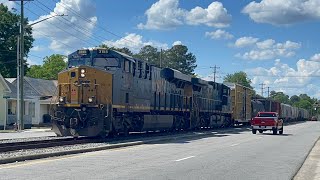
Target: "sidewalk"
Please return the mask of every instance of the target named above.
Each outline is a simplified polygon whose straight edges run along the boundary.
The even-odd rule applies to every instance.
[[[1,129],[0,132],[0,140],[9,139],[27,138],[34,137],[39,137],[52,136],[56,136],[56,134],[50,129],[52,128],[36,128],[34,129],[26,129],[22,131],[7,131],[1,132]]]
[[[306,159],[304,163],[296,175],[293,179],[294,180],[320,180],[320,138],[316,143],[315,145]]]

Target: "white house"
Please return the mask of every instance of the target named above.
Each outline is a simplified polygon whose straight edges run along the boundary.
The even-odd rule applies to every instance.
[[[37,79],[28,77],[24,77],[24,121],[26,129],[32,125],[37,126],[41,125],[45,123],[50,123],[50,119],[43,115],[48,115],[56,100],[55,95],[57,92],[57,81],[53,80],[49,80]],[[5,96],[0,96],[0,107],[6,116],[5,118],[0,118],[0,126],[4,124],[6,119],[7,125],[11,125],[17,122],[17,82],[16,78],[2,78],[0,81],[3,87],[7,88],[3,90]]]
[[[0,75],[0,126],[2,129],[4,125],[7,120],[7,111],[8,107],[7,100],[8,97],[7,94],[11,93],[11,90],[5,80],[1,74]]]

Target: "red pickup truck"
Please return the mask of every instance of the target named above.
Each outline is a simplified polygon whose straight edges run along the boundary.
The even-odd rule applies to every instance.
[[[259,133],[263,133],[263,131],[271,130],[274,133],[272,134],[277,134],[278,130],[279,132],[279,134],[283,134],[283,120],[279,118],[279,117],[278,113],[274,112],[259,112],[256,117],[255,117],[251,120],[251,124],[252,132],[254,135],[258,129]]]

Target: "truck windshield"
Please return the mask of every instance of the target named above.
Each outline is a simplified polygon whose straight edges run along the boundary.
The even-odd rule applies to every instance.
[[[260,113],[259,112],[258,117],[276,117],[276,114],[272,113]]]

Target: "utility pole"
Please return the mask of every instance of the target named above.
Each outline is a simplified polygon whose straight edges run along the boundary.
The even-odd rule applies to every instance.
[[[162,68],[162,49],[161,47],[160,56],[160,68]]]
[[[23,0],[21,0],[21,13],[20,18],[21,16],[20,23],[20,64],[21,62],[20,69],[20,87],[19,85],[20,91],[20,130],[23,130],[24,128],[24,121],[23,117],[24,113],[24,96],[23,92],[24,72],[24,6],[23,8],[24,3]]]
[[[17,88],[19,92],[18,94],[17,92],[17,109],[19,114],[18,117],[17,121],[20,123],[19,130],[23,130],[24,128],[24,116],[23,118],[24,112],[24,96],[23,92],[24,86],[24,32],[25,28],[31,27],[33,25],[49,19],[58,16],[67,16],[63,14],[61,15],[54,15],[49,17],[33,23],[29,25],[24,26],[24,2],[29,1],[34,1],[32,0],[8,0],[11,1],[20,1],[21,3],[20,25],[20,37],[18,40],[17,44],[18,50],[17,48],[17,53],[19,53],[19,57],[17,60],[18,71],[17,72]],[[18,96],[20,96],[20,102],[18,102]]]
[[[263,98],[264,89],[264,85],[266,84],[262,83],[258,85],[261,85],[261,95]]]
[[[18,128],[20,127],[20,123],[19,119],[20,113],[20,103],[19,99],[20,99],[19,93],[20,89],[19,90],[20,84],[19,86],[20,82],[20,38],[18,35],[17,40],[17,77],[16,81],[17,91],[16,100],[17,98],[16,113],[17,117],[16,117],[17,119],[16,124]]]
[[[268,88],[268,99],[271,99],[270,96],[270,89],[269,91],[270,87],[266,87]],[[271,113],[271,100],[269,102],[269,110]]]
[[[216,77],[217,69],[221,68],[219,67],[217,67],[216,65],[213,67],[209,67],[213,69],[214,78],[214,82],[216,82]]]

